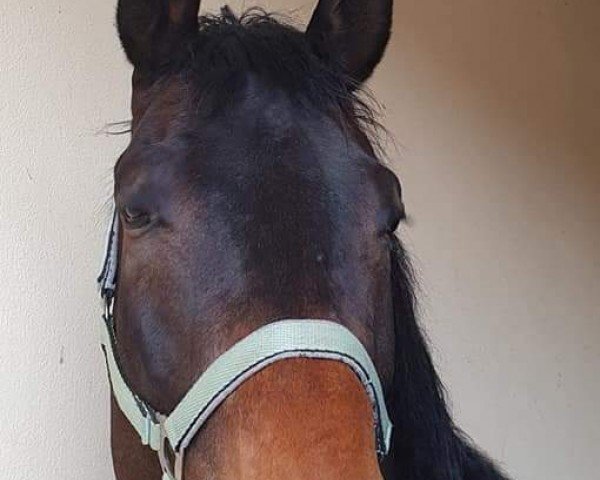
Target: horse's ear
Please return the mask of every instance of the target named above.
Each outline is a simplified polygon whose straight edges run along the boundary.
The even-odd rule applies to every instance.
[[[135,68],[141,71],[150,71],[159,69],[175,61],[185,39],[196,32],[198,28],[198,14],[201,0],[119,0],[117,10],[117,25],[122,45],[128,58]]]
[[[320,0],[314,12],[306,32],[307,38],[316,54],[326,61],[333,63],[342,68],[347,75],[358,85],[369,77],[382,57],[390,37],[392,18],[393,0]]]

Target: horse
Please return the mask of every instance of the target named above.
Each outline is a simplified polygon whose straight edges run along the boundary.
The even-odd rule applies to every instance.
[[[378,124],[363,87],[382,58],[391,33],[393,0],[320,0],[304,33],[280,17],[255,8],[237,16],[226,6],[220,14],[199,16],[200,0],[118,0],[117,25],[123,49],[132,66],[131,141],[114,166],[115,232],[119,260],[111,316],[114,322],[114,346],[120,368],[136,402],[143,402],[156,412],[172,412],[193,383],[223,353],[255,331],[282,319],[321,319],[347,329],[367,351],[377,371],[394,428],[387,457],[379,455],[374,432],[373,401],[354,371],[333,358],[288,357],[265,367],[240,383],[209,417],[189,445],[177,480],[373,479],[424,480],[507,480],[501,471],[453,422],[417,316],[410,262],[396,232],[405,215],[400,181],[380,158],[377,139]],[[166,468],[142,442],[113,395],[111,414],[111,439],[114,469],[117,480],[160,479]],[[162,456],[173,457],[173,448],[166,448]]]

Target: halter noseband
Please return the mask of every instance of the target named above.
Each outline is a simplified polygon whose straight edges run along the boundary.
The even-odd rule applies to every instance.
[[[101,343],[105,358],[113,395],[119,407],[139,435],[142,443],[157,452],[163,472],[163,480],[183,480],[183,462],[185,450],[206,421],[222,402],[246,380],[264,368],[283,359],[296,358],[325,359],[339,361],[349,366],[361,381],[372,403],[378,455],[383,456],[389,451],[391,439],[392,425],[387,412],[380,380],[370,356],[359,340],[345,327],[332,321],[313,319],[288,319],[275,321],[256,330],[241,340],[216,359],[197,380],[173,411],[168,416],[157,412],[130,389],[122,373],[116,354],[116,342],[112,309],[117,279],[119,227],[118,214],[115,210],[108,232],[106,252],[98,282],[105,307]]]

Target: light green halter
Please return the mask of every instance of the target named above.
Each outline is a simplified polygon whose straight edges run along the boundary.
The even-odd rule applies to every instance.
[[[115,213],[108,236],[107,251],[99,281],[102,296],[107,307],[103,318],[103,329],[102,344],[113,394],[119,407],[139,435],[143,444],[147,445],[158,453],[163,473],[163,480],[182,480],[184,452],[204,423],[223,401],[246,380],[262,369],[280,360],[292,358],[308,358],[336,360],[348,365],[362,382],[372,403],[378,452],[382,456],[389,451],[391,439],[392,425],[386,409],[382,387],[374,365],[363,345],[346,327],[331,321],[311,319],[290,319],[274,321],[248,335],[216,359],[198,379],[171,413],[167,416],[157,412],[129,388],[123,376],[117,359],[112,310],[112,302],[116,286],[116,279],[118,243],[118,217]],[[169,458],[168,449],[172,449],[174,464]]]

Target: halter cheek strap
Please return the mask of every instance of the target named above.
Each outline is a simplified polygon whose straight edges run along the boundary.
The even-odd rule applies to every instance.
[[[379,455],[384,455],[389,451],[391,439],[392,425],[387,412],[381,383],[373,362],[361,342],[344,326],[327,320],[311,319],[289,319],[276,321],[256,330],[241,340],[216,359],[197,380],[173,411],[168,416],[155,411],[130,389],[122,373],[116,353],[116,344],[112,312],[112,302],[116,286],[118,239],[118,218],[115,213],[108,236],[107,251],[101,275],[98,280],[106,306],[103,322],[102,344],[113,394],[117,404],[138,434],[143,444],[158,452],[163,472],[163,480],[181,480],[183,476],[183,462],[185,450],[206,421],[224,400],[245,381],[261,370],[281,360],[292,358],[304,358],[325,359],[339,361],[347,365],[361,381],[372,403],[375,433]]]
[[[119,227],[119,221],[117,209],[113,208],[111,219],[106,235],[106,246],[101,268],[97,281],[101,297],[107,303],[111,304],[116,290],[118,259]]]

